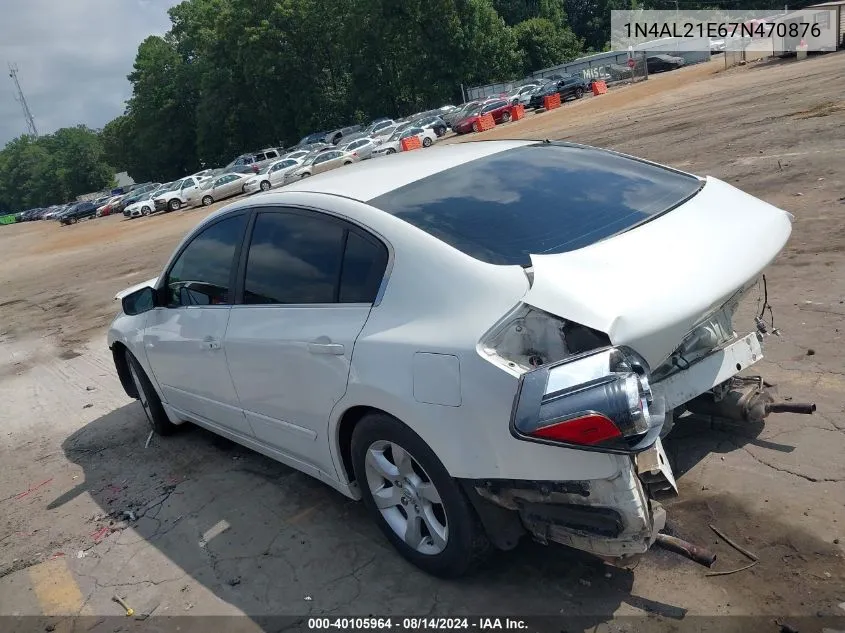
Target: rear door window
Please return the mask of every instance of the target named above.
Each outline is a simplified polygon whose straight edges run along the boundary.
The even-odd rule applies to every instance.
[[[374,303],[388,264],[388,250],[381,241],[360,228],[333,217],[317,213],[305,213],[297,211],[268,211],[257,214],[247,258],[243,295],[243,304],[305,304]]]

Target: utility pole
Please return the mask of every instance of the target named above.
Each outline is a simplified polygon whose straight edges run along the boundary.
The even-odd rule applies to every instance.
[[[17,92],[16,100],[21,104],[27,125],[28,133],[33,136],[37,137],[38,135],[33,116],[29,108],[17,77],[18,69],[16,65],[9,63],[9,75],[12,79],[15,85]]]

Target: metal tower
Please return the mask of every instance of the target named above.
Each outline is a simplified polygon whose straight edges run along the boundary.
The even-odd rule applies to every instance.
[[[15,85],[17,92],[16,100],[21,104],[27,124],[28,132],[31,135],[37,137],[38,135],[33,116],[30,110],[18,80],[17,75],[18,69],[16,65],[9,63],[9,75],[12,79]]]

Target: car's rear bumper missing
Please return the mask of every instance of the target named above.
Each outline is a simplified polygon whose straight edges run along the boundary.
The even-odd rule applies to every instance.
[[[519,531],[530,534],[533,539],[544,544],[554,542],[588,552],[615,563],[623,563],[647,551],[665,525],[665,513],[659,504],[649,499],[639,478],[632,459],[629,467],[622,468],[613,478],[577,481],[475,480],[462,481],[493,543],[504,550],[516,545]]]

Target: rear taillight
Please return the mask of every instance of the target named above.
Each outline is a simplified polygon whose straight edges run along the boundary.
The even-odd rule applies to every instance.
[[[617,452],[638,452],[653,444],[659,435],[666,415],[663,398],[648,381],[649,368],[643,359],[630,349],[618,347],[608,347],[581,354],[576,354],[562,361],[541,366],[522,375],[511,425],[512,433],[520,439]]]
[[[613,439],[621,437],[621,432],[610,419],[600,414],[590,414],[536,429],[531,435],[536,437],[560,442],[589,445],[595,445]]]

